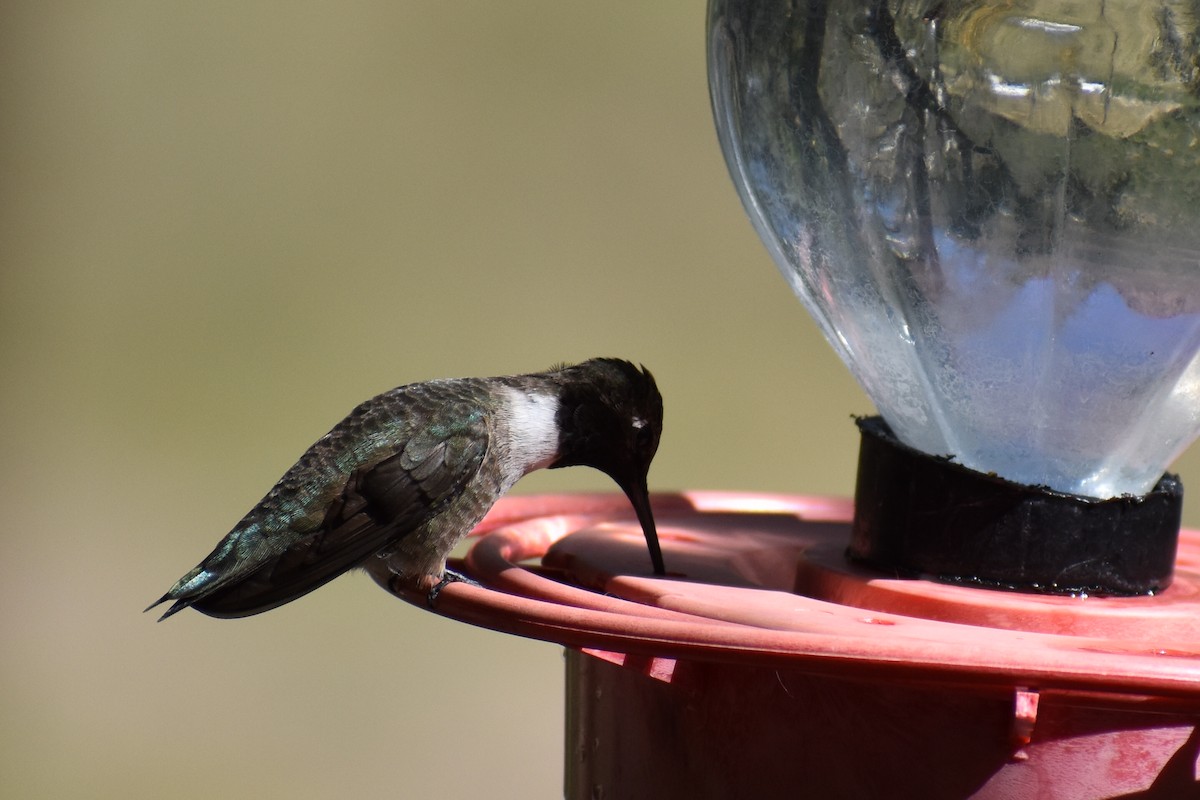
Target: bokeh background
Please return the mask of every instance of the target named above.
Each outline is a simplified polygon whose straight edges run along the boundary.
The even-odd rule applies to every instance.
[[[11,1],[0,6],[0,453],[0,796],[28,798],[447,797],[531,798],[561,796],[563,692],[560,648],[467,627],[393,600],[358,573],[270,614],[234,622],[185,613],[160,626],[140,611],[205,554],[311,442],[361,400],[397,384],[437,377],[522,372],[597,355],[627,356],[652,368],[666,399],[666,428],[651,486],[851,494],[857,438],[849,415],[872,410],[780,279],[745,218],[725,170],[710,119],[704,61],[704,2],[508,1],[53,3]],[[527,477],[518,492],[613,491],[599,473],[571,469]],[[1176,465],[1186,478],[1200,474],[1194,450]]]

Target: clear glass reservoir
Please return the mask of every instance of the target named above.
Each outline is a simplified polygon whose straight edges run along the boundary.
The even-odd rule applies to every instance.
[[[1093,497],[1145,493],[1200,430],[1200,13],[1194,3],[1133,0],[1030,0],[1025,2],[808,0],[711,0],[709,8],[709,67],[714,113],[723,151],[747,211],[782,272],[895,432],[906,444],[1015,481]]]

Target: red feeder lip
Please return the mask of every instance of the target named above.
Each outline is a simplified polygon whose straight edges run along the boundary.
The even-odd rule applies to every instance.
[[[852,514],[851,501],[820,497],[746,493],[688,492],[652,496],[668,577],[653,577],[641,529],[623,495],[547,495],[505,498],[472,533],[479,538],[458,567],[485,586],[451,583],[439,594],[436,612],[487,628],[582,649],[674,659],[702,660],[799,670],[819,674],[945,682],[1012,690],[1013,686],[1094,694],[1106,704],[1169,700],[1171,707],[1200,705],[1200,533],[1184,529],[1180,535],[1174,584],[1152,598],[1030,595],[888,577],[844,560]],[[379,561],[369,569],[378,584],[413,604],[426,608],[426,594],[399,584]]]

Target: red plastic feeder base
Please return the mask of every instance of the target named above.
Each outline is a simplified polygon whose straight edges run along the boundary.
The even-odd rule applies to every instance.
[[[501,501],[476,532],[482,535],[461,566],[488,588],[451,583],[439,597],[437,612],[486,627],[568,646],[566,788],[567,798],[813,797],[818,798],[1200,798],[1197,764],[1200,745],[1200,533],[1181,532],[1173,585],[1154,597],[1110,598],[1029,595],[890,578],[845,562],[852,510],[849,501],[775,495],[688,493],[653,499],[670,577],[652,578],[644,540],[622,495],[517,497]],[[374,573],[381,584],[423,608],[426,598]]]

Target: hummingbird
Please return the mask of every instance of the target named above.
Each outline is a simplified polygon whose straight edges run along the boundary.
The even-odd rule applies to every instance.
[[[647,541],[655,574],[666,574],[648,493],[647,475],[661,436],[663,405],[651,372],[620,359],[598,358],[537,373],[504,377],[437,380],[400,386],[366,401],[312,445],[204,560],[147,609],[174,600],[160,621],[188,607],[217,618],[243,617],[273,609],[298,598],[373,558],[384,559],[390,572],[428,592],[430,606],[447,582],[469,579],[446,568],[447,555],[521,477],[537,469],[587,465],[608,474],[629,498]]]

